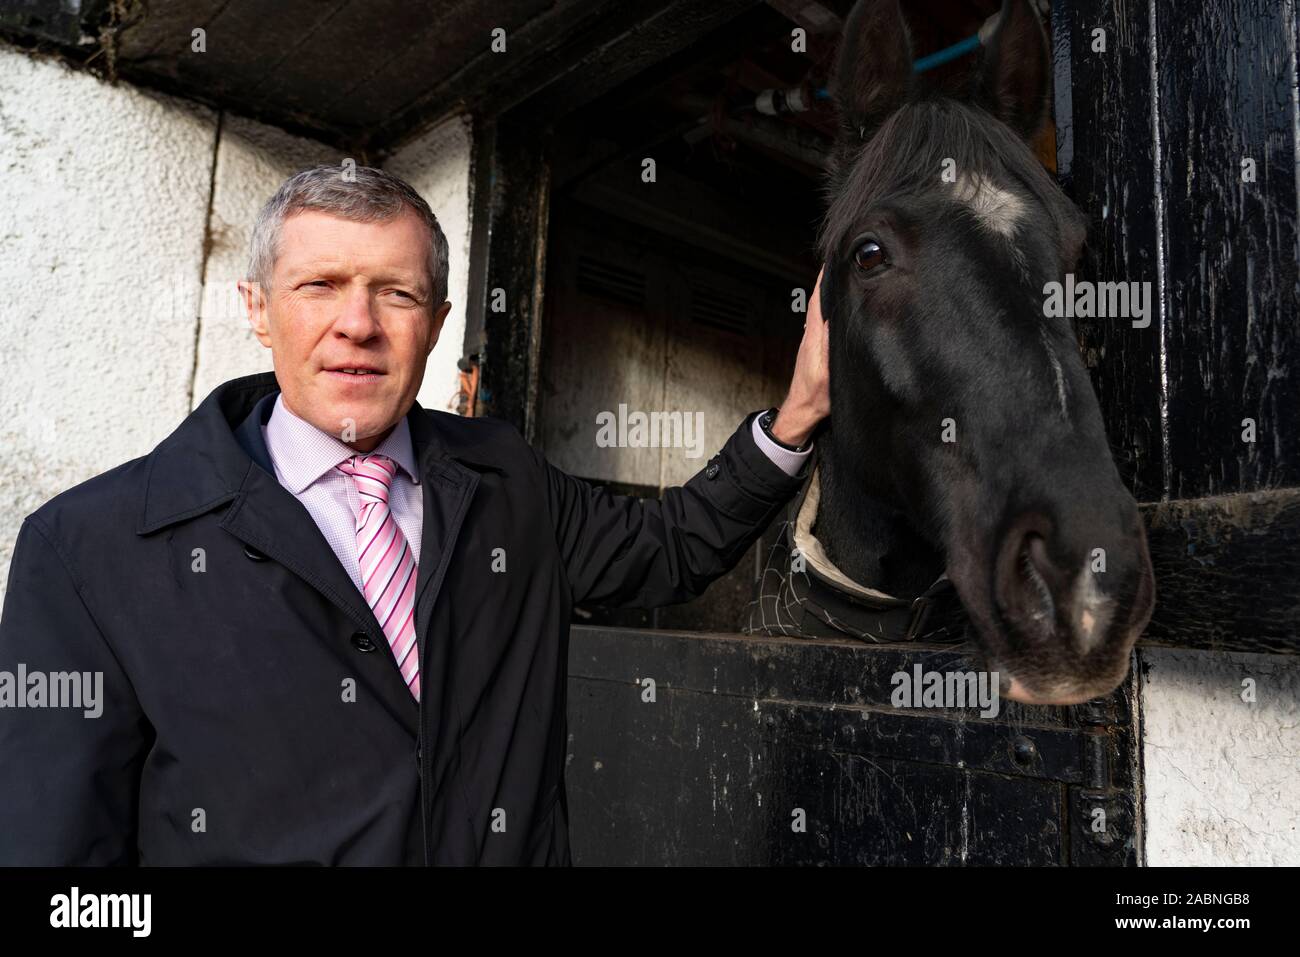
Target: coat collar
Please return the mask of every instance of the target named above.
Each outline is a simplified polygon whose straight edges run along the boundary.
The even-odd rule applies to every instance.
[[[260,427],[268,420],[280,387],[272,371],[231,380],[215,388],[187,418],[149,454],[136,532],[142,536],[234,501],[255,468],[275,476]],[[447,460],[452,459],[477,471],[506,472],[501,449],[492,446],[486,429],[475,428],[473,420],[425,409],[416,402],[407,417],[414,452],[422,477],[432,472],[454,482],[454,472]]]

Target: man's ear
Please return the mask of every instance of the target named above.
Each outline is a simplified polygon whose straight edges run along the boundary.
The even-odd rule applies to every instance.
[[[431,353],[437,342],[441,332],[447,316],[451,308],[452,304],[449,300],[444,302],[434,313],[432,319],[432,332],[426,352],[426,356]]]
[[[1003,0],[1001,12],[993,32],[985,45],[983,61],[977,75],[976,102],[1021,135],[1026,141],[1031,141],[1047,117],[1051,84],[1051,61],[1046,38],[1040,19],[1030,0]]]
[[[268,304],[260,283],[249,280],[238,281],[238,287],[245,309],[247,320],[255,335],[264,347],[271,348],[268,315]]]

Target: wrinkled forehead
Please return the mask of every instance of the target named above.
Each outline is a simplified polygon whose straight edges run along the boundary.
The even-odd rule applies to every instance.
[[[1026,203],[1018,193],[1010,188],[1000,185],[989,177],[978,173],[962,173],[957,176],[954,182],[945,184],[949,190],[950,198],[970,211],[982,228],[1009,240],[1014,238],[1026,215]]]

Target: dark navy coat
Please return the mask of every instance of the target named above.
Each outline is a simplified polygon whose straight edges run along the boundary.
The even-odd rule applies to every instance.
[[[225,382],[149,454],[57,495],[25,520],[16,543],[0,625],[0,671],[102,673],[102,714],[89,718],[79,709],[0,707],[0,864],[569,864],[565,779],[567,639],[573,604],[654,606],[689,600],[732,566],[802,484],[775,466],[753,442],[748,418],[698,474],[657,501],[615,496],[551,467],[510,424],[489,418],[467,419],[414,406],[408,418],[423,486],[424,526],[415,606],[423,700],[418,705],[406,689],[379,624],[305,509],[276,479],[259,431],[279,387],[270,373]],[[497,548],[504,549],[505,571],[492,571]]]

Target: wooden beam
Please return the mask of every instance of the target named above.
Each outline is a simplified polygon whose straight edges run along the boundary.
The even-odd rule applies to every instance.
[[[547,231],[549,219],[550,177],[544,138],[538,130],[506,117],[476,138],[474,207],[480,213],[486,203],[487,217],[475,219],[475,230],[487,248],[472,249],[470,303],[483,303],[481,334],[467,328],[467,349],[475,352],[471,336],[478,335],[482,365],[478,408],[482,413],[511,421],[531,443],[535,437]],[[495,311],[498,303],[504,301],[504,311]]]
[[[838,32],[842,24],[841,18],[833,10],[815,0],[766,0],[768,6],[779,12],[811,34]]]
[[[1156,609],[1143,639],[1142,644],[1222,651],[1300,654],[1300,489],[1293,488],[1142,505],[1156,579]]]
[[[630,222],[666,233],[678,241],[709,249],[766,273],[795,279],[809,275],[810,261],[799,242],[749,209],[719,195],[716,191],[667,167],[659,168],[656,191],[628,190],[629,171],[611,166],[581,183],[572,193],[575,199],[618,216]],[[670,205],[659,202],[657,190],[670,191],[684,201]]]
[[[673,0],[648,14],[643,6],[613,0],[560,3],[552,11],[530,21],[507,40],[524,53],[507,58],[485,50],[376,128],[372,139],[386,150],[452,112],[469,111],[478,116],[493,116],[512,110],[516,116],[540,124],[547,124],[581,106],[652,65],[658,64],[757,4],[759,0]],[[527,109],[513,110],[526,102]]]

